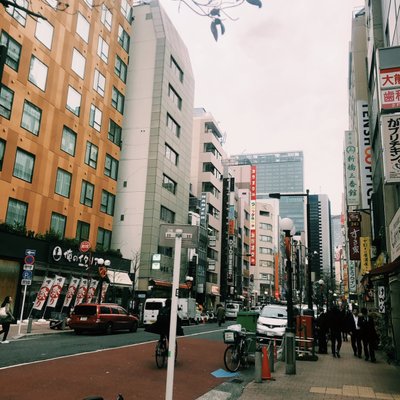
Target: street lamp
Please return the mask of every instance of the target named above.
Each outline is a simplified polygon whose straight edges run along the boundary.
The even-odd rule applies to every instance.
[[[285,247],[286,259],[287,281],[287,325],[285,334],[286,346],[286,353],[285,357],[286,363],[286,374],[296,374],[295,335],[293,308],[292,274],[291,249],[291,240],[294,228],[293,221],[288,218],[283,218],[280,222],[280,228],[285,234]]]
[[[307,202],[306,207],[306,218],[307,240],[307,245],[310,249],[311,238],[310,231],[310,208],[309,195],[309,191],[307,188],[306,193],[284,193],[286,194],[278,193],[269,193],[269,197],[279,199],[282,197],[306,197]],[[311,273],[312,269],[311,258],[309,258],[306,279],[306,287],[308,308],[311,310],[313,309],[312,294],[312,284]]]

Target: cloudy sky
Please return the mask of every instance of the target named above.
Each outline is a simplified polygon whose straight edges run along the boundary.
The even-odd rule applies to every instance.
[[[309,189],[311,194],[327,194],[331,202],[333,214],[339,214],[341,209],[343,187],[342,170],[342,151],[344,130],[348,129],[348,98],[347,93],[349,43],[351,36],[351,21],[354,8],[363,5],[363,0],[263,0],[262,9],[246,4],[232,10],[230,15],[238,21],[224,20],[226,31],[216,43],[210,31],[210,19],[197,16],[182,3],[174,0],[160,0],[187,46],[191,59],[196,84],[195,107],[203,107],[214,116],[226,138],[225,150],[230,154],[303,150],[305,160],[305,189]]]

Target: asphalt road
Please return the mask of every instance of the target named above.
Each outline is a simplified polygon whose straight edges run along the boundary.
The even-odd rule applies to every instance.
[[[158,369],[155,363],[154,352],[157,335],[146,333],[142,328],[135,333],[120,333],[107,336],[90,334],[77,336],[72,332],[22,339],[0,347],[0,369],[1,399],[16,400],[49,398],[80,400],[92,395],[102,395],[105,400],[114,399],[121,392],[125,400],[134,399],[165,399],[167,369]],[[222,328],[218,328],[214,323],[196,326],[185,327],[185,336],[178,338],[178,359],[175,366],[173,396],[174,400],[185,400],[196,399],[229,378],[216,378],[210,373],[223,368],[223,356],[225,345],[222,339]]]

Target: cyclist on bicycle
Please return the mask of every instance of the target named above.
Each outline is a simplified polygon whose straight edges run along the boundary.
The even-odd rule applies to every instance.
[[[169,338],[170,321],[171,315],[171,299],[167,299],[165,306],[160,309],[157,319],[157,325],[159,330],[160,336],[160,341],[165,337]],[[176,336],[183,336],[184,334],[182,327],[182,323],[181,318],[177,314],[177,323]]]

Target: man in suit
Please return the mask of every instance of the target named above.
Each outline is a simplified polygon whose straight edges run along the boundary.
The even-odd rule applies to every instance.
[[[375,353],[375,347],[377,343],[378,336],[376,332],[373,318],[369,315],[366,308],[361,308],[362,317],[359,323],[360,326],[361,336],[363,343],[365,358],[366,361],[371,360],[371,362],[376,362]]]
[[[347,320],[348,330],[351,336],[351,343],[354,355],[360,358],[362,357],[362,342],[360,325],[359,324],[360,320],[359,311],[357,307],[353,306],[352,313],[348,316]]]

